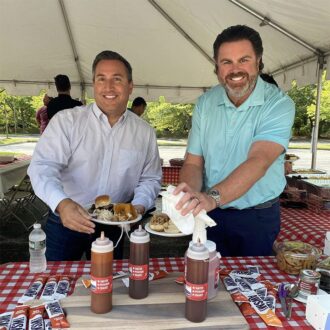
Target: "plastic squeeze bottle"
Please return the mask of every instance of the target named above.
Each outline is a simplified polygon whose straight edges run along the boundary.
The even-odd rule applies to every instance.
[[[92,244],[91,253],[91,311],[98,314],[103,314],[111,311],[112,307],[112,303],[113,269],[113,242],[108,238],[104,236],[103,230],[100,237],[95,240]]]
[[[130,245],[129,268],[129,297],[136,299],[140,299],[144,298],[148,296],[148,290],[149,282],[148,278],[149,272],[149,254],[150,236],[139,224],[139,228],[134,231],[130,237]]]
[[[196,322],[201,322],[205,320],[207,312],[208,281],[209,255],[208,249],[202,243],[195,243],[188,247],[187,254],[185,289],[186,300],[185,305],[185,316],[189,321]]]

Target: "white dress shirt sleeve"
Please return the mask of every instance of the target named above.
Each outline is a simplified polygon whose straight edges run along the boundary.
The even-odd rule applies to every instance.
[[[132,205],[143,205],[146,211],[154,207],[156,198],[157,198],[161,187],[162,171],[160,161],[159,152],[157,144],[157,140],[154,131],[151,132],[149,141],[147,156],[145,160],[143,171],[140,177],[139,182],[137,186],[134,191],[134,197],[132,201]]]
[[[68,197],[64,192],[60,177],[61,170],[66,166],[71,153],[70,150],[70,146],[68,128],[70,127],[70,123],[61,122],[61,116],[56,115],[52,118],[43,134],[40,138],[35,148],[31,162],[27,172],[31,180],[32,185],[36,195],[48,205],[54,213],[60,201]]]

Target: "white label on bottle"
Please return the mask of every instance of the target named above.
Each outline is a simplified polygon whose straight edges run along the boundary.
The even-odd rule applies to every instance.
[[[43,241],[39,241],[33,242],[35,241],[29,241],[29,248],[32,250],[40,250],[45,248],[46,246],[46,240],[41,240]]]

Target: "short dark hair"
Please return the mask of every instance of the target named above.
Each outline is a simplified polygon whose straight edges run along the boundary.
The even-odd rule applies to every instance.
[[[213,45],[214,59],[216,62],[218,55],[219,49],[222,44],[226,42],[231,42],[243,40],[249,40],[252,45],[257,58],[260,58],[259,71],[261,71],[264,66],[262,62],[263,48],[262,44],[262,40],[259,33],[253,29],[245,25],[235,25],[237,26],[232,26],[222,31],[217,37]]]
[[[71,88],[71,84],[68,76],[66,75],[60,74],[55,77],[54,77],[56,88],[58,92],[66,92],[70,90]]]
[[[261,73],[260,76],[264,81],[268,83],[273,84],[278,87],[278,85],[276,81],[273,77],[274,76],[265,73]]]
[[[133,100],[132,105],[132,107],[137,106],[138,106],[142,105],[147,106],[147,104],[145,100],[143,100],[145,99],[141,97],[137,97]]]
[[[95,59],[94,59],[92,67],[93,79],[94,80],[95,73],[96,67],[99,62],[103,60],[117,60],[121,62],[125,65],[128,77],[128,81],[132,81],[132,68],[129,62],[122,56],[118,53],[113,51],[107,50],[105,50],[96,55]]]

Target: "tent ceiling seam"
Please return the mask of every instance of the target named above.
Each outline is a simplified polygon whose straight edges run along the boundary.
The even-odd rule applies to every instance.
[[[323,59],[324,63],[326,63],[325,59],[329,54],[330,56],[330,52],[328,52],[323,55],[317,56],[318,55],[314,55],[303,60],[298,61],[288,65],[282,67],[271,72],[268,73],[272,75],[277,75],[282,73],[286,71],[294,69],[309,63],[319,58],[319,57]]]
[[[285,29],[279,25],[275,23],[268,18],[262,15],[253,9],[241,3],[240,1],[236,0],[227,0],[229,1],[250,14],[261,20],[260,26],[263,26],[268,25],[272,27],[284,35],[301,45],[307,49],[311,51],[316,55],[321,56],[325,55],[324,54],[320,49],[314,47],[300,38],[289,31]]]
[[[212,86],[181,86],[159,85],[151,85],[149,84],[145,85],[141,85],[135,84],[134,87],[136,88],[157,89],[172,89],[193,90],[206,90],[210,88]],[[52,82],[46,81],[35,81],[15,80],[0,80],[0,83],[11,83],[16,85],[17,84],[38,84],[43,85],[54,86],[56,85]],[[73,86],[79,86],[82,84],[79,82],[71,82],[72,87]],[[85,86],[93,86],[93,82],[84,82]]]
[[[214,65],[214,61],[212,57],[209,56],[197,42],[193,40],[193,39],[176,21],[154,0],[148,0],[149,3],[167,20],[181,35],[193,45],[193,47],[197,49],[212,65]]]
[[[58,1],[60,5],[62,15],[65,22],[66,30],[69,37],[70,43],[71,48],[73,53],[74,59],[77,69],[80,79],[80,83],[82,87],[84,84],[84,80],[80,64],[79,59],[79,58],[75,43],[71,29],[70,24],[65,7],[63,0],[58,0]]]

